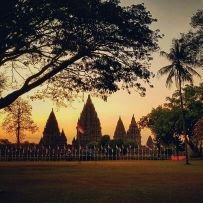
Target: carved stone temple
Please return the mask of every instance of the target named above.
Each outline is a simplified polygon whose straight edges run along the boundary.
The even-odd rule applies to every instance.
[[[127,132],[127,139],[133,140],[139,145],[141,145],[141,140],[140,129],[138,127],[137,123],[136,123],[134,115],[133,116],[131,120],[131,124],[130,122],[129,128]]]
[[[98,117],[97,113],[91,99],[90,95],[89,95],[87,100],[80,115],[80,118],[78,119],[77,128],[76,126],[77,131],[76,140],[74,137],[72,145],[85,146],[89,143],[94,142],[99,142],[102,136],[101,130],[101,126],[100,121]]]
[[[131,121],[131,122],[129,126],[129,128],[126,133],[125,128],[122,121],[120,117],[119,116],[119,120],[118,120],[114,134],[114,139],[120,139],[124,141],[129,140],[134,141],[136,144],[141,145],[141,140],[140,129],[139,129],[134,117],[134,114]]]
[[[153,140],[151,136],[149,136],[146,143],[146,146],[152,149],[154,145],[154,144]]]
[[[121,117],[119,117],[119,120],[118,120],[114,134],[114,139],[119,139],[124,140],[126,136],[126,132],[122,119],[121,121]]]
[[[67,139],[63,130],[63,128],[61,132],[60,131],[58,125],[58,123],[55,115],[53,109],[52,110],[49,116],[44,129],[43,133],[43,137],[41,139],[39,144],[48,147],[58,147],[67,145]]]

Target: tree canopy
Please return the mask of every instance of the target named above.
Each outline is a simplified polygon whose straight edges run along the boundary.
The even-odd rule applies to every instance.
[[[193,135],[194,134],[192,139],[194,143],[197,148],[198,150],[199,148],[199,155],[202,156],[203,140],[203,117],[201,118],[197,121],[197,122],[194,127],[194,131]]]
[[[191,26],[194,29],[185,34],[182,34],[182,39],[190,54],[190,60],[194,62],[201,67],[203,66],[203,9],[200,9],[192,16],[191,21]]]
[[[179,106],[180,101],[179,94],[177,91],[171,97],[167,97],[166,100],[167,102],[162,106],[160,106],[152,110],[148,115],[143,117],[139,122],[140,126],[150,128],[154,134],[156,139],[162,144],[167,145],[171,145],[181,146],[181,137],[183,129],[180,105]],[[188,136],[189,141],[189,145],[190,145],[193,151],[197,152],[198,150],[197,145],[194,141],[193,136],[197,137],[195,127],[197,122],[202,118],[203,114],[203,104],[202,100],[203,84],[198,85],[200,86],[195,86],[187,85],[183,90],[183,94],[185,121],[186,132]]]
[[[39,91],[36,97],[40,98],[45,96],[50,98],[57,102],[61,102],[65,99],[69,100],[74,95],[81,91],[92,91],[102,95],[108,95],[122,88],[127,89],[133,88],[141,94],[145,94],[145,87],[139,82],[144,81],[150,85],[150,79],[154,74],[148,70],[152,57],[152,53],[158,49],[159,30],[151,30],[150,25],[157,20],[146,9],[143,4],[134,5],[127,7],[121,7],[118,0],[60,0],[56,1],[50,0],[9,0],[5,3],[1,4],[0,13],[0,72],[6,79],[5,90],[1,92],[0,104],[0,108],[6,107],[22,95],[37,87],[42,86]]]

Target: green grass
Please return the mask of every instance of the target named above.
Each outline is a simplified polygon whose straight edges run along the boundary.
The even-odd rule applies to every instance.
[[[203,161],[193,161],[192,165],[186,166],[183,162],[161,161],[103,161],[99,162],[0,162],[0,202],[72,202],[99,202],[126,203],[130,202],[137,203],[145,202],[154,203],[176,203],[203,202]]]

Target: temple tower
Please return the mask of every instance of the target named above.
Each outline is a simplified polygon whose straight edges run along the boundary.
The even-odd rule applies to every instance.
[[[60,142],[61,144],[59,145],[66,145],[67,143],[67,139],[63,129],[62,130],[60,134],[61,139],[60,137]]]
[[[77,137],[76,141],[78,144],[79,145],[84,146],[89,143],[94,141],[96,142],[100,141],[102,135],[101,132],[101,128],[100,121],[98,117],[97,113],[89,95],[85,105],[84,106],[77,124]]]
[[[131,122],[129,126],[129,130],[128,128],[126,139],[132,140],[135,141],[136,144],[141,145],[141,138],[140,131],[134,117],[134,114],[133,116]]]
[[[44,129],[43,133],[43,137],[41,139],[39,144],[46,146],[54,147],[59,146],[63,146],[67,144],[67,140],[63,130],[62,130],[61,134],[58,125],[58,123],[55,115],[53,109],[52,110],[49,116]]]
[[[154,145],[154,144],[153,140],[151,136],[149,136],[146,143],[146,146],[152,149]]]
[[[119,117],[119,120],[118,120],[114,134],[114,139],[120,139],[124,140],[126,136],[126,131],[123,123],[121,119],[121,117]]]

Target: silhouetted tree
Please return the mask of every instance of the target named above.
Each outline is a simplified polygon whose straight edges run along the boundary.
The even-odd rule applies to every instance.
[[[103,146],[103,147],[108,145],[110,142],[110,136],[108,135],[103,135],[101,138],[100,143],[99,141],[99,145]]]
[[[157,144],[158,143],[169,146],[173,144],[175,145],[177,150],[182,150],[182,143],[181,139],[182,129],[182,122],[183,122],[181,114],[180,105],[180,101],[179,92],[175,91],[171,97],[167,97],[166,100],[167,102],[163,104],[164,105],[153,109],[148,115],[141,118],[139,122],[139,126],[143,128],[147,127],[150,128],[154,135],[156,140],[158,140]],[[189,144],[194,153],[200,153],[199,149],[196,144],[195,139],[193,139],[194,133],[195,124],[203,117],[203,102],[202,98],[203,86],[201,83],[199,86],[187,85],[183,88],[184,110],[185,119],[186,133],[188,137]]]
[[[4,91],[3,95],[0,99],[0,108],[4,108],[13,102],[20,96],[31,90],[43,84],[38,93],[34,98],[48,97],[59,103],[65,100],[69,100],[81,91],[91,91],[103,96],[113,93],[121,88],[126,89],[134,88],[144,96],[145,88],[141,85],[141,81],[146,81],[149,85],[152,74],[148,68],[152,59],[152,53],[158,49],[158,39],[161,38],[158,30],[152,31],[151,24],[156,20],[152,18],[150,12],[146,10],[143,4],[134,5],[127,7],[121,7],[118,0],[61,0],[57,1],[53,0],[40,1],[32,0],[13,0],[1,4],[0,13],[0,73],[4,72],[11,85],[8,92]]]
[[[203,116],[202,118],[198,120],[194,127],[194,134],[192,138],[194,143],[195,143],[196,146],[199,150],[199,156],[202,156],[203,140]]]
[[[160,106],[151,111],[145,118],[146,122],[145,121],[144,126],[150,128],[154,135],[155,136],[156,144],[169,146],[169,145],[173,144],[178,148],[179,143],[176,142],[178,136],[179,138],[182,131],[182,121],[181,117],[180,110],[176,109],[171,109]],[[140,119],[144,121],[144,118]],[[149,121],[150,121],[150,123],[146,123]]]
[[[93,142],[90,142],[86,145],[90,148],[95,148],[99,146],[99,143],[95,141],[91,141]]]
[[[185,142],[186,160],[186,164],[189,164],[189,159],[188,155],[187,144],[188,144],[186,131],[185,120],[184,110],[182,92],[182,88],[185,82],[190,82],[192,85],[193,81],[193,76],[201,76],[194,69],[195,64],[190,60],[190,56],[188,59],[188,54],[189,54],[187,49],[181,41],[176,39],[177,40],[173,40],[173,45],[169,53],[167,53],[163,51],[162,50],[161,55],[166,57],[171,63],[171,64],[164,67],[159,70],[158,72],[161,76],[166,75],[167,75],[166,86],[169,87],[172,85],[174,78],[176,86],[179,92],[180,102],[180,107],[183,121],[182,124],[183,135],[185,136]]]
[[[126,139],[128,140],[124,140],[124,145],[127,149],[129,146],[135,148],[133,147],[138,147],[139,144],[134,140],[132,139]]]
[[[37,129],[37,127],[34,123],[31,117],[32,113],[32,108],[30,104],[26,101],[21,99],[19,99],[15,101],[15,102],[4,109],[6,115],[2,124],[3,128],[9,133],[13,133],[16,135],[17,145],[20,145],[20,143],[22,139],[24,131],[29,131],[34,133]]]
[[[203,66],[203,27],[203,9],[199,9],[196,14],[192,16],[191,21],[191,25],[193,29],[189,32],[185,34],[182,34],[182,39],[185,45],[189,51],[190,55],[190,60],[194,62],[195,64],[199,66]]]

